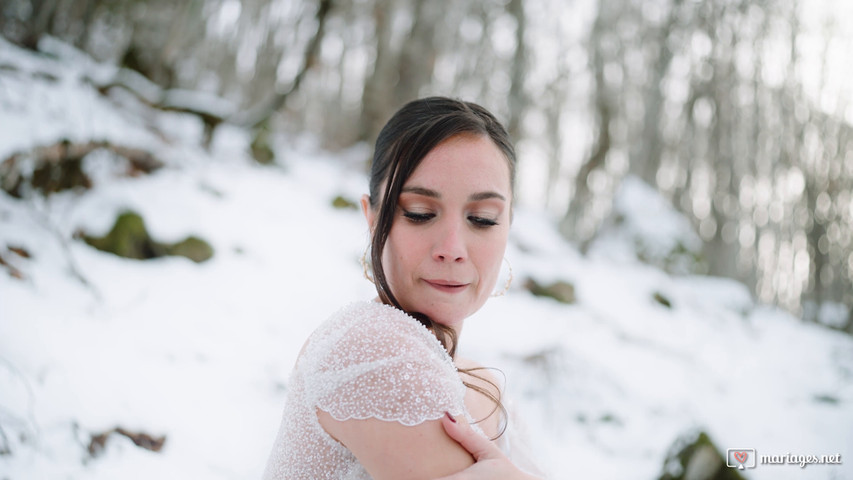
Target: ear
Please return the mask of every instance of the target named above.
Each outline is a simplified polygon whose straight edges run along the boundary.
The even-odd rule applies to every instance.
[[[372,235],[375,225],[376,216],[375,213],[376,213],[373,209],[370,204],[370,198],[368,194],[363,194],[360,201],[362,211],[364,215],[370,230]]]

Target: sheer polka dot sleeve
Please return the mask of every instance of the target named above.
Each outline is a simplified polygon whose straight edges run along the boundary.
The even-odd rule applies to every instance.
[[[439,419],[447,411],[456,416],[464,412],[464,387],[448,354],[431,332],[416,320],[395,308],[377,303],[369,302],[353,305],[343,310],[332,328],[326,329],[320,337],[313,339],[303,357],[305,370],[305,392],[309,402],[338,420],[375,418],[387,421],[395,421],[408,426],[416,425],[428,420]]]

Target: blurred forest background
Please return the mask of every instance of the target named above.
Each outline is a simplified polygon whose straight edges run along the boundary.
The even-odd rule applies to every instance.
[[[690,257],[687,267],[664,264],[667,268],[737,278],[749,286],[760,301],[777,304],[809,321],[819,321],[853,334],[853,100],[851,24],[853,9],[843,1],[799,2],[795,0],[489,0],[468,2],[427,0],[4,0],[0,9],[0,33],[12,42],[35,49],[45,35],[60,38],[97,58],[127,67],[160,87],[156,92],[198,92],[197,101],[171,102],[169,95],[153,95],[133,76],[91,80],[104,89],[119,86],[153,106],[196,113],[206,122],[209,140],[223,121],[254,129],[253,155],[260,162],[287,165],[287,159],[274,159],[269,144],[273,135],[310,132],[332,151],[371,141],[392,113],[410,99],[433,94],[454,96],[484,104],[506,122],[520,153],[520,204],[549,210],[566,238],[586,250],[603,230],[620,223],[612,201],[624,179],[633,175],[658,191],[691,220],[702,242],[680,245],[672,253]]]

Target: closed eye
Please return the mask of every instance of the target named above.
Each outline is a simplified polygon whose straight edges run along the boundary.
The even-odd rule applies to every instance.
[[[423,223],[427,222],[435,217],[435,214],[429,213],[421,213],[406,211],[404,209],[403,216],[405,217],[411,222],[416,224]]]
[[[488,218],[476,216],[469,216],[468,219],[475,226],[479,228],[486,228],[498,225],[498,222],[494,220]]]

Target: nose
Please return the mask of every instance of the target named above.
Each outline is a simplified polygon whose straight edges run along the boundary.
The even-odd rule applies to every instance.
[[[467,257],[467,248],[464,236],[464,227],[461,221],[453,219],[447,219],[440,224],[440,228],[436,229],[436,236],[432,254],[434,260],[441,262],[463,262]]]

